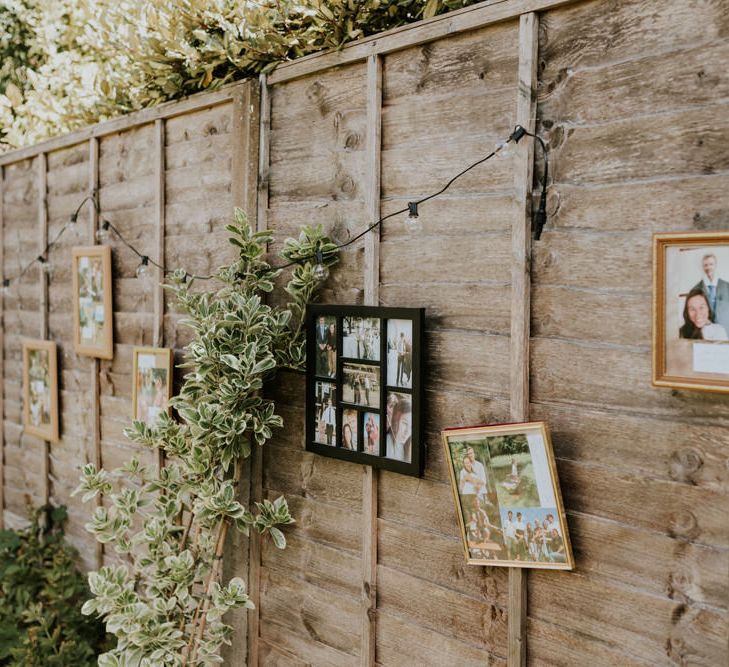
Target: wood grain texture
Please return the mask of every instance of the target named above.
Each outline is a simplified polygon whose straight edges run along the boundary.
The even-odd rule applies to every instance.
[[[5,291],[4,287],[0,292],[0,530],[5,528],[5,444],[4,430],[5,418]],[[0,279],[3,285],[7,274],[5,264],[5,168],[0,165]]]
[[[372,667],[376,661],[376,635],[378,540],[378,491],[379,471],[369,466],[363,466],[363,533],[362,556],[362,629],[361,664],[366,667]],[[380,219],[382,98],[382,62],[379,56],[370,56],[367,61],[367,110],[366,143],[367,159],[365,205],[366,221],[374,222]],[[374,306],[378,305],[380,276],[379,265],[380,227],[375,227],[365,237],[364,304]]]
[[[331,68],[365,59],[371,55],[384,55],[463,32],[467,32],[503,22],[529,12],[541,11],[567,4],[575,0],[487,0],[478,5],[447,13],[419,23],[404,26],[360,40],[344,49],[307,56],[289,64],[279,66],[270,79],[274,83],[280,83]]]
[[[529,417],[530,360],[529,351],[531,320],[530,300],[531,292],[530,270],[531,266],[531,226],[532,218],[531,193],[533,176],[534,142],[533,137],[525,136],[517,147],[514,163],[514,186],[516,210],[512,225],[511,288],[510,387],[510,415],[513,422],[527,421]],[[516,123],[533,135],[536,125],[536,102],[539,17],[534,13],[521,15],[519,30],[519,52]],[[527,660],[526,621],[527,617],[527,570],[512,567],[509,571],[508,667],[525,667]]]
[[[91,369],[91,377],[88,389],[90,393],[91,417],[90,451],[87,456],[87,461],[93,462],[98,471],[103,467],[100,394],[101,386],[99,374],[101,365],[99,359],[93,357],[88,363]],[[98,197],[99,207],[101,201],[99,187],[100,143],[98,138],[92,136],[88,141],[88,191],[93,196]],[[90,206],[88,210],[88,245],[93,245],[97,244],[96,233],[99,223],[99,214],[96,206]],[[96,559],[96,570],[104,565],[104,545],[97,541],[95,545]],[[102,494],[98,494],[95,498],[96,505],[100,507],[103,503]]]
[[[45,251],[49,241],[48,234],[47,174],[47,157],[46,153],[41,153],[36,157],[37,178],[36,183],[38,203],[38,232],[39,242],[38,253],[48,262],[48,257]],[[37,271],[39,291],[39,314],[40,324],[38,336],[42,340],[46,340],[48,336],[48,302],[49,278],[42,265],[38,264]],[[40,451],[41,460],[42,490],[42,505],[48,504],[51,496],[50,457],[51,444],[47,441],[43,441]]]

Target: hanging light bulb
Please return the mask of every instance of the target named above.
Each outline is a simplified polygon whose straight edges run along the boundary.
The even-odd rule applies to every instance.
[[[329,276],[329,270],[323,260],[323,255],[320,249],[318,247],[315,254],[316,260],[316,264],[313,270],[313,274],[314,278],[320,282],[325,281]]]
[[[514,152],[511,143],[511,137],[505,141],[501,142],[497,144],[494,150],[494,154],[496,157],[507,158],[512,156]]]
[[[75,213],[72,213],[69,219],[69,223],[68,224],[71,229],[75,228],[75,226],[77,222],[78,216],[78,212],[73,212]]]
[[[148,276],[150,272],[149,261],[149,256],[142,256],[141,261],[136,270],[136,276],[139,278],[144,278]]]
[[[96,238],[98,242],[103,244],[108,242],[110,235],[109,231],[110,225],[109,221],[104,220],[101,227],[97,230],[96,234]]]
[[[10,286],[11,282],[9,278],[4,278],[2,282],[2,294],[4,295],[8,295],[10,291]]]
[[[49,279],[53,277],[54,269],[53,265],[47,260],[43,262],[42,261],[41,268],[45,275],[47,275]]]
[[[418,232],[421,228],[421,223],[419,219],[418,208],[418,202],[409,202],[408,205],[409,212],[408,216],[405,221],[405,225],[408,232],[413,233]]]

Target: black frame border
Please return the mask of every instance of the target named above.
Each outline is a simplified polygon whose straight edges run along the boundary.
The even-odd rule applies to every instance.
[[[326,456],[417,477],[422,477],[425,463],[425,441],[423,436],[424,362],[424,309],[391,307],[312,304],[307,307],[306,324],[307,367],[306,372],[306,413],[305,450]],[[342,401],[342,380],[344,360],[379,367],[381,380],[379,413],[380,419],[380,455],[371,455],[361,451],[350,451],[338,446],[341,436],[344,408],[356,407]],[[328,380],[337,384],[336,395],[337,425],[335,431],[335,446],[314,442],[315,422],[316,382],[325,379],[316,375],[316,346],[315,323],[320,316],[335,317],[337,324],[337,368],[335,377]],[[389,391],[400,391],[412,395],[412,434],[411,461],[407,462],[386,458],[386,402]],[[412,389],[400,388],[387,384],[387,326],[390,319],[412,320]],[[353,359],[343,356],[343,317],[380,318],[380,362]],[[364,413],[375,411],[364,406],[356,406],[358,410],[358,438],[362,449],[365,441],[364,424]]]

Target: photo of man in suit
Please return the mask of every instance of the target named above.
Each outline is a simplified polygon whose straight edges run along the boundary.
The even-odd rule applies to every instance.
[[[702,268],[704,275],[703,279],[693,287],[692,292],[700,290],[705,294],[713,315],[713,322],[720,325],[727,331],[729,331],[729,282],[717,277],[717,259],[715,254],[711,253],[706,253],[702,259]]]

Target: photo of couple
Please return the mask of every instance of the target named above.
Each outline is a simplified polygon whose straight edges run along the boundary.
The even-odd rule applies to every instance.
[[[729,391],[729,234],[723,234],[726,239],[724,243],[713,242],[702,233],[697,234],[657,235],[654,250],[656,263],[654,305],[654,384],[661,386],[694,386],[705,389]]]
[[[343,402],[367,407],[380,405],[380,366],[375,366],[345,362],[343,366]]]
[[[446,430],[442,433],[468,562],[473,564],[516,565],[527,567],[571,567],[572,557],[562,518],[561,503],[546,426],[541,421],[536,423]]]
[[[412,388],[412,320],[391,319],[387,324],[387,381],[389,386],[408,388]]]
[[[336,318],[331,316],[327,317],[321,315],[318,320],[315,330],[316,348],[316,375],[322,377],[328,377],[332,378],[336,376],[337,343]]]

